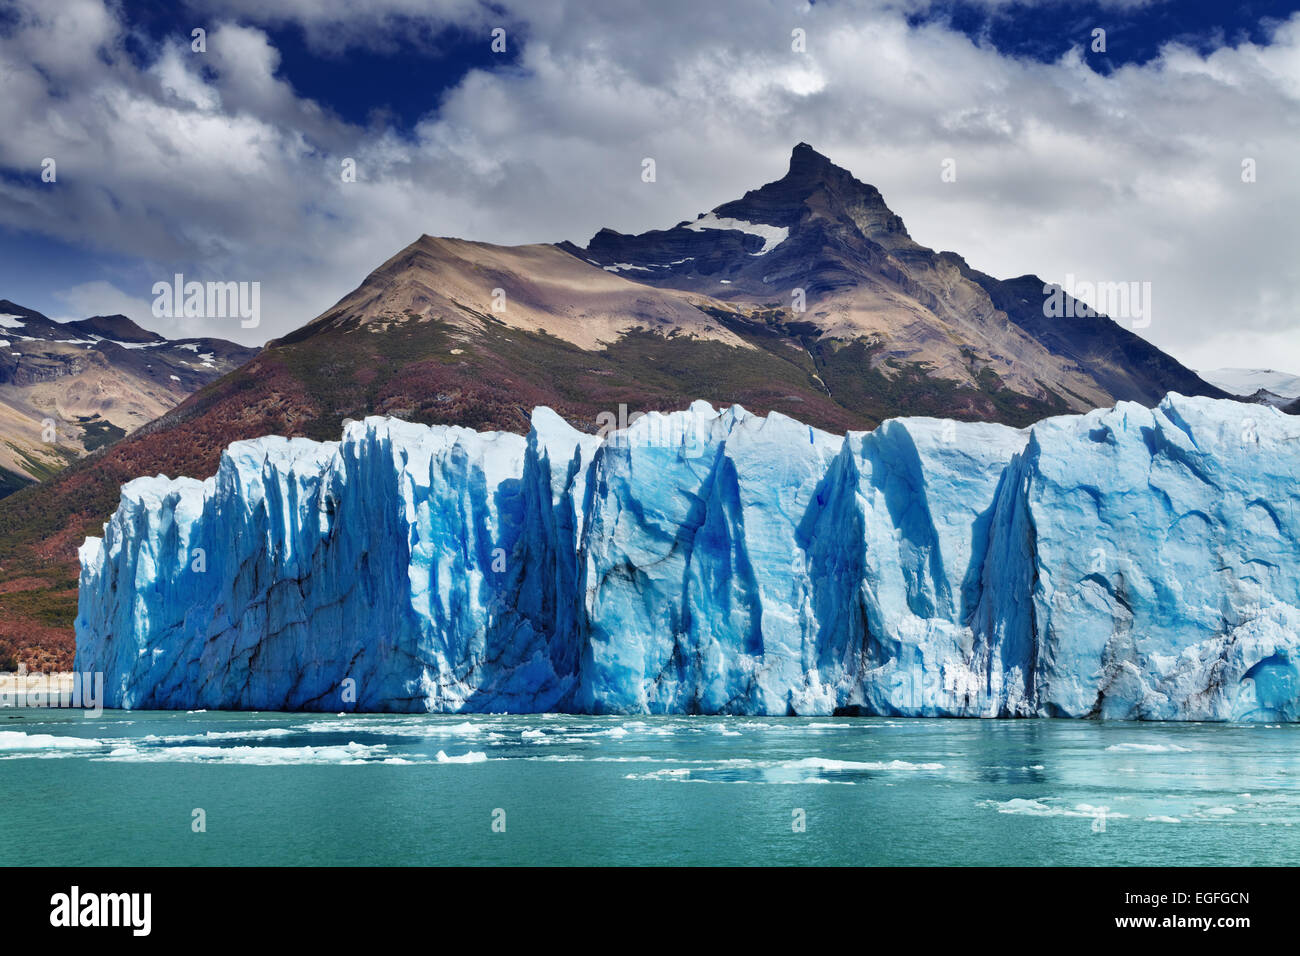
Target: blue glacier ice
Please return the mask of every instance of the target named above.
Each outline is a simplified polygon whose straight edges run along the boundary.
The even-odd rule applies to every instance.
[[[1045,420],[1028,429],[921,418],[889,420],[873,431],[832,436],[777,413],[761,416],[697,402],[684,412],[650,414],[603,438],[580,433],[547,408],[535,409],[528,436],[374,418],[348,424],[339,443],[269,437],[230,445],[213,479],[140,478],[127,484],[103,535],[82,545],[76,669],[103,672],[108,707],[417,711],[1051,716],[1135,719],[1295,721],[1300,718],[1300,421],[1269,407],[1170,395],[1154,410],[1135,404]]]

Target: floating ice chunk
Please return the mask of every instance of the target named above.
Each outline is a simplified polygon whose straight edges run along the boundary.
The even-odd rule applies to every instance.
[[[485,752],[477,752],[471,751],[461,755],[450,756],[440,749],[435,756],[438,763],[450,763],[463,764],[484,762],[488,759]]]
[[[67,749],[91,749],[105,747],[105,743],[100,740],[48,734],[30,734],[20,731],[0,731],[0,751]]]

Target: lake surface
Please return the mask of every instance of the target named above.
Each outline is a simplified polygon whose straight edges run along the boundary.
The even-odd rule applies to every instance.
[[[794,718],[318,715],[244,712],[109,712],[90,720],[77,711],[0,710],[0,863],[69,865],[684,864],[845,864],[1244,865],[1300,863],[1300,731],[1295,725],[1150,724],[1052,720],[1003,721],[866,718]],[[207,832],[194,832],[195,809],[201,809]]]

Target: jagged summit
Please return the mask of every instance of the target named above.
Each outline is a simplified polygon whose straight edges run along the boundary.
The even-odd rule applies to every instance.
[[[802,190],[801,198],[805,198],[818,189],[843,193],[859,194],[885,206],[882,195],[875,186],[858,179],[850,170],[835,163],[829,158],[806,143],[800,143],[792,150],[787,172],[784,177],[755,191],[771,190],[775,187],[798,188]]]
[[[710,215],[718,219],[784,227],[790,231],[787,239],[817,242],[837,241],[858,244],[870,240],[889,246],[911,242],[901,218],[889,209],[878,189],[857,179],[850,171],[837,165],[807,144],[801,143],[792,150],[788,172],[782,178],[745,193],[742,198],[716,207]]]
[[[646,284],[703,294],[724,301],[738,312],[762,315],[762,326],[746,325],[751,333],[787,336],[803,343],[864,343],[863,368],[894,380],[912,370],[921,377],[949,381],[963,392],[1003,388],[1063,411],[1097,406],[1118,398],[1154,403],[1169,390],[1220,397],[1224,394],[1132,332],[1101,316],[1065,324],[1042,316],[1042,280],[1030,275],[1006,282],[973,270],[958,253],[937,252],[916,242],[876,187],[862,181],[804,141],[793,148],[786,174],[694,220],[632,236],[602,228],[585,249],[566,243],[560,247],[587,262]]]
[[[819,178],[829,170],[844,171],[832,163],[830,159],[806,142],[800,142],[792,149],[788,177]]]
[[[636,236],[601,230],[584,250],[568,245],[566,251],[604,269],[635,277],[641,283],[704,294],[724,301],[742,313],[764,308],[764,332],[866,345],[860,361],[889,379],[908,367],[923,376],[945,379],[972,391],[994,382],[1060,411],[1103,405],[1109,396],[1074,362],[1061,361],[1002,315],[978,282],[963,272],[963,264],[917,244],[878,191],[803,142],[793,149],[787,175],[719,206],[702,218]]]
[[[874,187],[861,182],[847,169],[834,163],[829,157],[823,154],[806,142],[801,142],[792,149],[787,172],[783,177],[747,194],[751,195],[777,186],[802,187],[805,191],[803,195],[819,187],[853,185],[867,189],[880,196]]]
[[[608,228],[601,229],[584,250],[564,242],[563,249],[610,271],[647,273],[638,280],[731,297],[744,293],[766,295],[781,264],[801,265],[801,260],[818,258],[820,250],[830,247],[837,257],[849,251],[871,268],[887,249],[914,246],[900,217],[890,211],[878,189],[863,182],[805,142],[793,148],[785,176],[744,193],[743,197],[722,204],[693,220],[684,220],[669,229],[628,236]]]

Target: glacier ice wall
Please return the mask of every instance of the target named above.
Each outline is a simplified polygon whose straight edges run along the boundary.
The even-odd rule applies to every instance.
[[[536,409],[527,437],[374,418],[348,424],[339,443],[267,438],[231,444],[210,480],[144,478],[128,483],[103,535],[83,544],[76,668],[104,672],[107,704],[120,707],[440,711],[1048,716],[1208,720],[1300,720],[1300,489],[1300,420],[1266,407],[1171,395],[1154,410],[1134,404],[1042,421],[1028,430],[921,418],[890,420],[871,432],[834,437],[776,413],[764,417],[696,402],[688,411],[649,415],[602,439],[578,432],[547,408]]]

